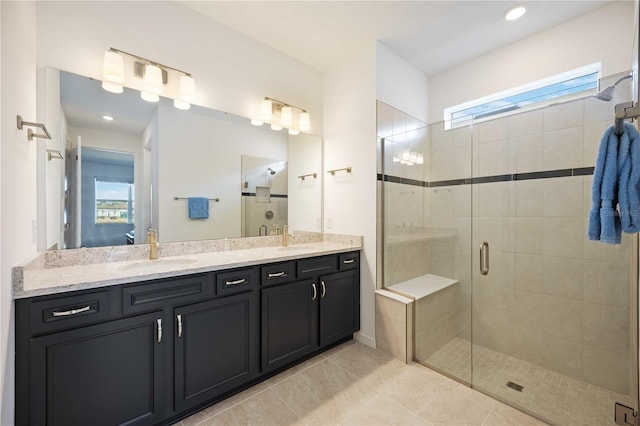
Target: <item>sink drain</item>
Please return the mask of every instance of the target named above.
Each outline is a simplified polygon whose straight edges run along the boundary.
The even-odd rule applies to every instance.
[[[508,381],[506,385],[507,385],[507,387],[511,388],[519,392],[522,392],[524,388],[524,386],[523,386],[511,381]]]

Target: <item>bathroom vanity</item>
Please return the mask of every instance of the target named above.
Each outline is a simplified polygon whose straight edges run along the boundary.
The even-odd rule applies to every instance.
[[[351,243],[325,241],[282,247],[276,246],[162,257],[157,261],[143,259],[54,267],[25,267],[16,271],[16,374],[17,425],[167,424],[229,396],[337,343],[351,338],[359,328],[359,304],[360,238],[356,241]],[[39,281],[48,274],[52,285]]]

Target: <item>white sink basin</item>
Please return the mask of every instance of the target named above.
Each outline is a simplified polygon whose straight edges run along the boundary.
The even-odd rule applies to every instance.
[[[185,258],[169,258],[161,259],[163,258],[156,260],[145,260],[121,266],[119,269],[122,270],[130,270],[150,268],[170,266],[183,266],[195,263],[196,261],[195,259]]]

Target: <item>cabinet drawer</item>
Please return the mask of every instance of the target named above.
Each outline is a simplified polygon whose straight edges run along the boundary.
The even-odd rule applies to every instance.
[[[339,254],[339,269],[344,270],[355,269],[359,267],[359,252],[351,252],[349,253]]]
[[[216,279],[216,287],[218,296],[223,296],[248,291],[258,285],[258,276],[257,269],[251,268],[244,268],[221,273],[217,274]]]
[[[213,286],[211,284],[211,275],[205,274],[183,278],[166,280],[122,287],[123,313],[126,314],[151,310],[174,304],[197,300],[206,296],[210,296],[215,294]]]
[[[296,274],[295,262],[286,262],[284,263],[280,263],[268,265],[261,268],[261,282],[262,286],[266,286],[286,283],[295,280]]]
[[[35,334],[88,324],[107,319],[109,315],[108,298],[108,291],[101,291],[92,293],[48,300],[33,302],[30,307],[31,311],[31,323],[32,333]]]
[[[316,277],[320,275],[330,273],[338,270],[338,258],[335,254],[330,256],[326,256],[300,260],[297,263],[297,268],[298,278],[303,278]]]

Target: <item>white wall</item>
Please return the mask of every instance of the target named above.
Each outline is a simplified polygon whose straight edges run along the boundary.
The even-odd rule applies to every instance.
[[[376,52],[376,93],[377,99],[422,121],[427,121],[429,108],[428,100],[429,90],[429,82],[426,75],[400,57],[379,41]]]
[[[27,141],[26,130],[18,130],[16,126],[16,115],[20,114],[28,121],[34,121],[36,116],[36,49],[35,2],[0,2],[2,35],[1,40],[1,76],[2,98],[1,102],[0,185],[0,233],[2,237],[0,243],[0,377],[1,394],[0,425],[12,425],[14,416],[14,350],[14,322],[11,275],[11,267],[28,260],[36,254],[36,242],[32,230],[32,224],[36,217],[36,144],[41,142]]]
[[[158,228],[160,242],[210,239],[241,236],[241,154],[257,157],[279,159],[287,159],[287,135],[283,132],[275,132],[266,127],[254,127],[245,119],[201,108],[192,108],[188,114],[176,109],[169,103],[161,103],[159,107],[158,188],[159,217]],[[183,197],[197,197],[220,198],[220,202],[210,202],[210,217],[206,220],[189,220],[186,200],[174,200],[174,196]]]
[[[212,20],[176,2],[124,2],[102,1],[70,2],[37,2],[38,64],[101,79],[104,52],[111,46],[192,73],[196,81],[197,99],[196,104],[248,117],[257,115],[260,100],[266,95],[307,109],[311,114],[313,134],[322,130],[322,76],[320,72]]]
[[[611,4],[560,25],[431,76],[429,81],[430,93],[429,122],[442,121],[444,108],[485,96],[596,62],[602,61],[602,75],[605,76],[630,69],[632,65],[632,50],[634,27],[634,1],[620,1]]]
[[[376,44],[372,41],[370,45],[365,47],[346,62],[326,72],[324,80],[324,107],[325,191],[324,203],[325,215],[325,232],[333,233],[356,234],[363,236],[363,247],[361,263],[361,330],[357,336],[361,341],[375,346],[374,294],[376,282],[376,137]],[[352,166],[352,173],[339,172],[332,176],[325,171]]]

